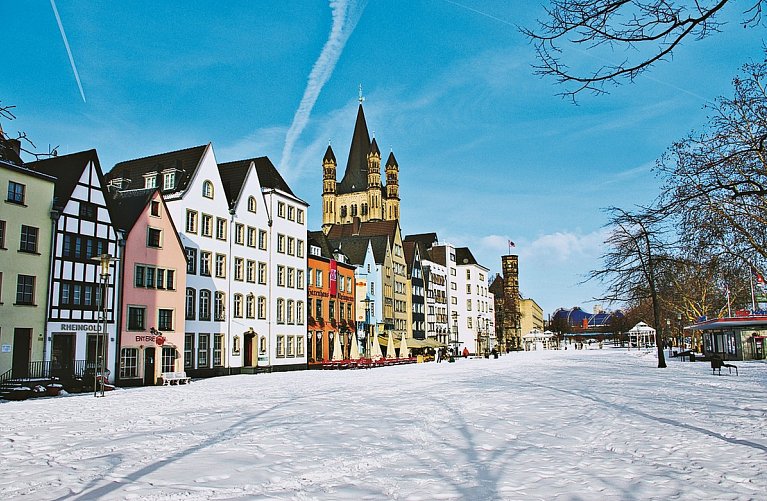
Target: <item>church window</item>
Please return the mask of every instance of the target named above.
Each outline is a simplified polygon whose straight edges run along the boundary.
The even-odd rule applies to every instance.
[[[368,204],[364,203],[363,203],[361,207],[361,210],[362,216],[367,216],[368,212]]]
[[[344,218],[347,216],[347,207],[344,205],[341,206],[340,215],[343,219]]]
[[[351,207],[351,215],[352,217],[356,217],[357,215],[357,205],[355,204],[354,203]]]

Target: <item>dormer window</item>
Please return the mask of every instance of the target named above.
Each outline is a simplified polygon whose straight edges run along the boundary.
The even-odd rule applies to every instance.
[[[251,196],[250,196],[248,200],[248,205],[247,207],[248,211],[255,213],[257,208],[256,201],[255,197]]]
[[[145,188],[156,188],[157,186],[157,172],[149,172],[151,173],[144,174],[145,184]]]
[[[213,199],[214,197],[213,185],[211,181],[207,180],[203,182],[202,195],[206,198]]]
[[[163,190],[171,190],[175,188],[175,172],[170,172],[172,173],[167,173],[163,174]]]

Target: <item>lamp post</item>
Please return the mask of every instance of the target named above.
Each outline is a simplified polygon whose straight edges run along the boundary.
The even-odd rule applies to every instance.
[[[370,332],[371,316],[371,305],[372,301],[367,293],[365,299],[361,302],[365,303],[365,311],[366,313],[364,326],[365,338],[365,357],[370,359],[370,353],[371,341],[372,341]]]
[[[108,293],[108,289],[111,263],[119,260],[106,253],[92,258],[91,260],[100,262],[100,274],[102,290],[101,299],[101,312],[103,324],[103,332],[96,339],[95,355],[96,359],[96,363],[94,369],[94,397],[98,397],[98,384],[99,374],[101,377],[101,392],[100,396],[104,398],[107,359],[108,355],[108,333],[107,329]],[[99,348],[99,340],[103,335],[103,341]]]
[[[453,324],[453,329],[454,341],[450,344],[453,344],[453,356],[456,357],[458,356],[457,349],[459,344],[458,335],[458,312],[452,312]]]
[[[681,313],[677,313],[678,333],[678,339],[681,341],[680,346],[683,352],[686,348],[686,343],[682,327],[682,315]]]

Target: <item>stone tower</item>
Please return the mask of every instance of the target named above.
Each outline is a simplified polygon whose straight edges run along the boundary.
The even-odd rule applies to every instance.
[[[328,224],[333,224],[335,221],[335,212],[336,182],[336,172],[337,162],[333,150],[329,144],[323,159],[323,192],[322,196],[323,202],[323,227]]]

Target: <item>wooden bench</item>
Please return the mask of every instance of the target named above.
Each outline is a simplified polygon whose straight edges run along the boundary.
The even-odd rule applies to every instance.
[[[727,363],[720,358],[716,357],[712,357],[710,361],[711,366],[712,370],[712,376],[717,370],[719,375],[721,375],[721,367],[727,367],[731,375],[732,368],[735,368],[737,377],[738,373],[738,369],[736,365]]]
[[[163,385],[182,384],[186,384],[191,382],[191,378],[187,376],[185,372],[181,371],[182,372],[168,372],[162,373]]]

